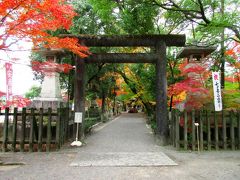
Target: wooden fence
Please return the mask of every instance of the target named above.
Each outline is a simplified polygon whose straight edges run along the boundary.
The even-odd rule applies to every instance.
[[[186,112],[180,112],[176,110],[172,110],[170,117],[170,136],[172,145],[178,149],[182,149],[186,150],[190,149],[194,151],[199,147],[200,150],[210,150],[214,149],[217,150],[222,149],[226,150],[229,149],[233,150],[240,149],[240,111],[228,111],[214,112],[206,110]]]
[[[73,131],[71,128],[74,128],[69,125],[71,111],[67,108],[59,108],[54,112],[50,107],[46,110],[41,108],[38,110],[33,108],[29,109],[23,108],[20,112],[16,107],[11,113],[7,107],[3,113],[0,108],[0,117],[4,117],[4,122],[0,130],[0,149],[4,152],[11,150],[12,151],[20,151],[22,152],[27,151],[31,152],[36,151],[45,151],[58,150],[71,135],[72,137]]]

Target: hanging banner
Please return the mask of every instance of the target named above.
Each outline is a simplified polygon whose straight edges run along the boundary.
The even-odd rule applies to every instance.
[[[5,63],[6,75],[6,100],[10,100],[10,98],[12,95],[12,74],[13,76],[12,64],[10,63]]]
[[[222,103],[221,88],[220,77],[220,73],[218,72],[212,72],[213,85],[214,97],[214,101],[215,111],[221,111],[222,109]]]

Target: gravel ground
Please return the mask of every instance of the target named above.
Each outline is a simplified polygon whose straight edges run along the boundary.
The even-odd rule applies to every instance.
[[[217,179],[235,180],[240,180],[240,151],[226,151],[196,152],[176,151],[170,146],[160,147],[155,144],[153,135],[151,133],[150,129],[146,127],[143,114],[122,114],[119,118],[97,127],[92,134],[86,140],[86,145],[79,148],[67,146],[57,152],[45,153],[0,153],[0,180],[25,179],[58,179],[92,179],[96,180],[101,179],[105,180],[112,179],[164,179],[207,179],[212,180]],[[153,156],[163,154],[176,164],[162,165],[155,161]],[[118,162],[114,161],[117,164],[109,164],[109,159],[119,157],[123,158],[123,165],[119,166]],[[87,159],[89,164],[84,166],[80,163]],[[142,161],[144,165],[135,164]],[[97,164],[99,159],[101,159],[101,164]],[[133,164],[124,164],[128,162],[134,162]],[[169,162],[167,158],[164,162]],[[79,163],[74,167],[74,163]]]

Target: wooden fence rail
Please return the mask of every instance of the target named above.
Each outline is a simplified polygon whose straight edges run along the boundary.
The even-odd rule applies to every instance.
[[[190,112],[184,111],[185,112],[180,112],[176,110],[172,110],[170,118],[170,138],[172,142],[172,145],[178,149],[182,149],[186,150],[190,149],[194,151],[199,147],[200,150],[209,150],[216,149],[214,150],[225,149],[223,150],[232,149],[230,150],[240,149],[240,111],[230,111],[214,112],[206,110],[196,111],[194,110]]]
[[[22,152],[27,151],[31,152],[36,151],[45,151],[58,150],[64,143],[68,138],[72,136],[73,132],[73,126],[69,125],[71,120],[70,115],[71,111],[67,108],[59,108],[54,112],[50,107],[46,110],[41,108],[38,110],[33,108],[29,109],[23,108],[20,112],[16,107],[11,113],[7,107],[3,113],[0,108],[0,117],[4,117],[4,121],[3,126],[0,126],[0,149],[4,152],[11,150],[12,151],[20,151]]]

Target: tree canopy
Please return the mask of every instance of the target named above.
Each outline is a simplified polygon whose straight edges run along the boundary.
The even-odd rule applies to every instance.
[[[133,0],[74,0],[70,1],[58,0],[45,0],[41,1],[35,0],[15,1],[5,0],[0,3],[1,10],[0,15],[1,22],[0,27],[0,50],[11,50],[11,46],[16,43],[17,39],[31,39],[34,43],[35,47],[63,48],[72,52],[60,61],[64,64],[74,66],[74,57],[73,53],[83,57],[88,56],[88,49],[80,44],[77,39],[71,38],[60,38],[58,34],[92,34],[96,35],[133,34],[168,34],[172,33],[176,34],[183,33],[187,34],[187,45],[204,46],[214,46],[218,48],[205,63],[207,64],[206,72],[221,70],[223,79],[224,79],[226,61],[233,67],[235,79],[239,78],[239,50],[236,50],[240,37],[239,10],[238,5],[240,0],[141,0],[137,1]],[[153,111],[155,92],[155,70],[154,66],[147,64],[127,64],[123,65],[103,64],[89,64],[87,67],[87,92],[91,98],[91,93],[100,98],[105,98],[107,95],[111,99],[115,98],[113,91],[119,88],[117,83],[120,79],[124,80],[123,86],[129,94],[122,94],[120,99],[124,100],[135,99],[149,111]],[[210,76],[206,76],[204,87],[196,82],[194,87],[189,85],[194,82],[188,79],[186,74],[182,67],[185,63],[185,59],[177,59],[176,54],[179,48],[168,48],[167,56],[168,62],[168,83],[170,95],[168,100],[174,104],[173,95],[180,94],[184,92],[179,90],[185,88],[190,91],[201,90],[205,91],[211,89]],[[94,47],[89,49],[90,52],[118,52],[131,53],[138,52],[142,53],[147,52],[154,52],[154,48],[98,48]],[[68,75],[61,74],[62,86],[69,90],[71,99],[73,98],[73,71]],[[58,68],[65,68],[62,65]],[[197,71],[196,68],[190,71]]]
[[[0,50],[11,51],[11,47],[15,44],[21,39],[26,40],[31,40],[33,43],[35,48],[43,47],[48,48],[64,48],[69,50],[79,55],[80,56],[85,57],[86,55],[87,48],[79,44],[77,39],[71,38],[61,38],[54,36],[54,32],[60,29],[67,31],[71,27],[72,23],[72,19],[77,15],[71,5],[64,0],[45,0],[41,1],[35,0],[18,0],[14,1],[10,0],[4,0],[0,2],[0,43]]]

